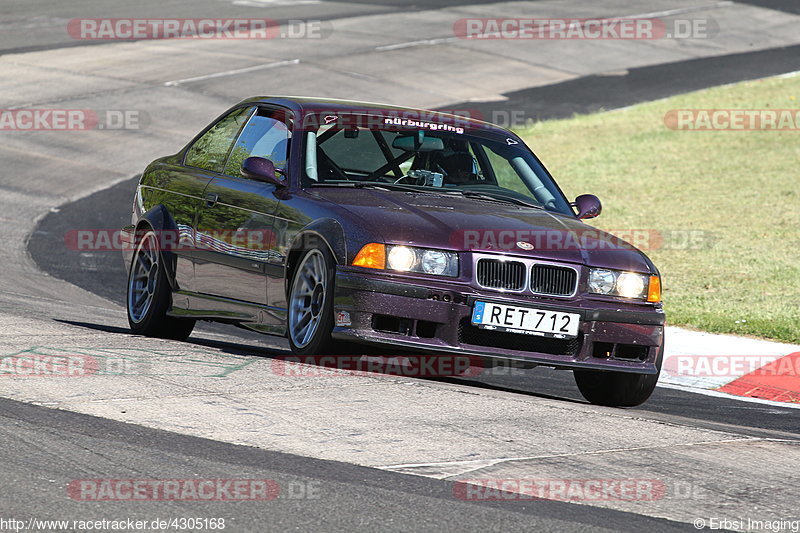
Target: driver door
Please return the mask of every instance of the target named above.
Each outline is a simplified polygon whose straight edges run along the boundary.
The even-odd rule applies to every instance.
[[[275,214],[280,202],[274,185],[246,178],[241,175],[241,164],[247,157],[258,156],[270,159],[277,168],[286,172],[291,134],[289,111],[261,106],[250,118],[236,140],[221,174],[215,177],[205,190],[206,203],[198,216],[196,238],[196,276],[198,293],[249,303],[268,305],[267,289],[269,277],[281,276],[283,271],[274,267],[281,258],[275,257],[273,227]]]

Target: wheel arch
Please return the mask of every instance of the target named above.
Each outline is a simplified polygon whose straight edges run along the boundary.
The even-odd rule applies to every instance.
[[[172,288],[176,290],[176,273],[177,257],[175,253],[169,249],[165,250],[163,244],[168,243],[173,245],[177,245],[179,236],[179,231],[176,223],[166,207],[160,204],[153,207],[142,215],[137,222],[135,227],[134,246],[138,246],[143,234],[150,230],[156,232],[159,245],[159,252],[162,258],[167,278]]]
[[[347,260],[347,247],[346,238],[343,227],[337,220],[330,218],[317,219],[297,232],[288,248],[286,264],[286,288],[287,292],[291,281],[291,275],[303,252],[313,247],[323,246],[328,249],[337,265],[346,264]]]

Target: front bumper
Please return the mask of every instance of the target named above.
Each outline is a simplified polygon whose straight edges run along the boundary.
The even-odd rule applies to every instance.
[[[333,338],[388,345],[395,348],[475,355],[494,365],[500,360],[526,366],[550,366],[558,368],[580,368],[644,374],[658,374],[663,347],[665,315],[659,306],[607,302],[578,297],[567,300],[504,294],[436,280],[424,284],[340,269],[337,273],[334,312],[349,314],[349,321],[337,324],[333,331]],[[470,321],[474,304],[477,300],[523,305],[540,309],[581,314],[581,321],[578,338],[573,339],[556,339],[483,330],[472,326]]]

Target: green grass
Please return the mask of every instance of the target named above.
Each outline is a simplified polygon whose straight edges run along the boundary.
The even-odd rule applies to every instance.
[[[664,301],[669,323],[708,331],[758,336],[800,344],[800,131],[676,131],[665,127],[664,114],[673,109],[797,109],[800,102],[800,76],[755,81],[711,89],[614,111],[538,123],[518,132],[546,164],[570,199],[585,192],[599,195],[605,208],[601,217],[588,222],[607,230],[649,229],[668,235],[666,246],[646,251],[663,273]],[[702,239],[701,246],[680,247],[680,236],[692,231]]]

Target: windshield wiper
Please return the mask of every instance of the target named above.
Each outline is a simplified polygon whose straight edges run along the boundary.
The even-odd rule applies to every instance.
[[[415,186],[383,182],[351,181],[346,182],[329,182],[315,183],[310,186],[315,187],[336,187],[359,188],[373,188],[387,190],[392,190],[428,194],[433,194],[445,196],[451,196],[455,194],[461,195],[468,198],[473,198],[545,210],[545,207],[537,204],[527,202],[518,198],[501,194],[488,192],[480,192],[471,190],[449,189],[445,189]]]
[[[332,182],[315,183],[310,186],[315,187],[337,187],[360,188],[374,188],[386,190],[392,190],[414,192],[428,192],[428,191],[415,186],[383,182],[351,181],[343,182],[330,183]]]
[[[505,195],[496,193],[472,191],[473,190],[457,190],[453,193],[457,193],[469,198],[473,198],[512,204],[539,209],[545,209],[545,207],[540,205],[528,202],[515,197]]]

